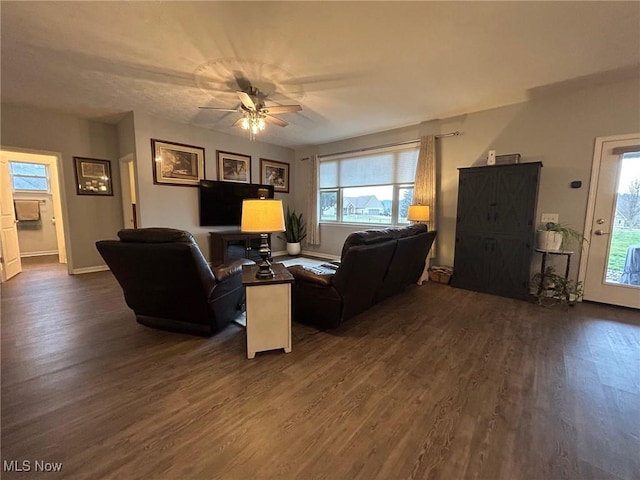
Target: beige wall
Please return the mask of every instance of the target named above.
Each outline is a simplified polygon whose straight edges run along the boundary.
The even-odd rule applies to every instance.
[[[181,186],[157,185],[153,183],[153,165],[151,147],[151,138],[201,147],[205,147],[205,179],[217,180],[216,165],[216,150],[228,151],[251,156],[251,183],[260,183],[259,158],[265,158],[290,163],[290,177],[295,178],[294,150],[257,141],[253,142],[249,141],[248,136],[233,136],[209,130],[176,123],[135,112],[134,119],[138,197],[139,227],[163,226],[188,230],[194,235],[205,256],[209,259],[208,232],[218,227],[199,227],[198,194],[197,188]],[[291,182],[289,194],[276,194],[276,198],[282,199],[286,207],[295,194],[296,186]],[[274,237],[273,251],[284,250],[284,243]]]
[[[12,105],[2,104],[1,115],[1,138],[3,147],[60,153],[62,158],[62,167],[61,176],[63,185],[62,200],[65,205],[65,220],[67,232],[67,258],[72,271],[88,269],[104,264],[95,247],[95,241],[104,238],[109,238],[122,224],[119,179],[119,170],[117,166],[117,135],[115,126],[62,114]],[[112,161],[112,178],[114,189],[114,196],[78,196],[75,189],[74,156],[103,159]]]
[[[64,186],[63,201],[66,205],[68,236],[68,260],[72,271],[85,271],[104,266],[104,262],[95,249],[96,240],[116,237],[117,231],[123,227],[122,198],[119,159],[133,153],[135,165],[140,227],[163,226],[186,229],[194,234],[205,255],[208,256],[208,232],[214,228],[199,227],[197,188],[160,185],[153,185],[151,145],[152,138],[205,147],[206,179],[216,179],[216,149],[241,153],[252,157],[252,183],[260,183],[259,158],[265,158],[291,163],[290,173],[291,179],[290,194],[275,194],[287,205],[295,193],[293,150],[260,142],[251,142],[245,137],[228,135],[152,117],[146,114],[129,112],[117,125],[105,124],[47,111],[2,104],[2,146],[12,148],[61,153],[63,161],[62,175]],[[111,160],[114,197],[80,196],[76,195],[73,156],[79,156]],[[284,250],[284,243],[274,238],[274,251]]]
[[[197,189],[153,184],[150,138],[154,138],[205,147],[207,179],[216,179],[216,149],[252,155],[252,183],[260,182],[259,161],[261,157],[291,163],[291,193],[276,195],[298,211],[306,211],[309,163],[299,160],[313,153],[323,154],[415,139],[424,134],[462,130],[462,136],[438,140],[438,206],[437,211],[439,238],[438,264],[453,264],[458,168],[483,163],[489,149],[495,149],[500,154],[516,152],[522,154],[522,161],[543,161],[538,212],[560,213],[560,220],[581,229],[584,221],[595,137],[640,131],[640,91],[638,79],[609,84],[538,95],[527,102],[317,146],[293,150],[164,120],[140,113],[130,113],[116,126],[45,111],[2,104],[2,146],[61,153],[63,161],[63,200],[66,204],[69,264],[75,269],[87,269],[104,264],[94,247],[95,240],[114,237],[123,224],[118,159],[133,152],[135,159],[140,226],[166,226],[191,230],[204,251],[208,255],[207,233],[211,228],[198,227]],[[78,196],[75,191],[73,155],[111,160],[114,191],[114,197]],[[344,238],[357,227],[323,225],[321,229],[322,243],[315,251],[320,254],[339,255]],[[569,182],[581,179],[582,189],[570,189]],[[274,251],[285,249],[283,242],[276,239]]]
[[[457,197],[458,168],[484,164],[488,149],[496,149],[498,154],[521,153],[523,162],[542,161],[543,165],[539,194],[537,220],[541,212],[558,213],[561,221],[581,230],[584,224],[595,137],[640,131],[640,85],[637,79],[620,82],[586,88],[568,89],[534,97],[528,102],[479,112],[339,142],[297,150],[297,185],[306,185],[308,178],[308,162],[299,160],[313,153],[323,154],[414,139],[423,134],[435,134],[460,130],[464,135],[438,140],[438,206],[437,210],[439,246],[437,264],[453,264]],[[322,225],[321,230],[321,246],[315,251],[338,256],[342,243],[352,228],[338,226]],[[298,187],[295,205],[304,206],[304,190]],[[569,185],[572,180],[582,180],[582,189],[571,189]],[[577,259],[573,263],[572,276],[577,275]]]

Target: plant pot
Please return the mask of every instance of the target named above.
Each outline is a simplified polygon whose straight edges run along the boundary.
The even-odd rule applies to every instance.
[[[300,242],[294,243],[288,243],[287,241],[286,248],[287,252],[289,255],[296,256],[300,254],[301,250],[301,244]]]
[[[536,245],[537,249],[551,251],[560,251],[562,247],[563,236],[560,232],[543,230],[538,230],[536,233]]]

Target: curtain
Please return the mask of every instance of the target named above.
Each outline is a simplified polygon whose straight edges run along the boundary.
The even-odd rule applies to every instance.
[[[310,182],[308,190],[307,232],[306,243],[311,246],[315,246],[320,245],[319,211],[318,197],[319,181],[319,160],[317,155],[312,155],[309,160],[311,167]]]
[[[420,148],[416,170],[413,198],[413,204],[429,205],[430,209],[430,219],[428,223],[429,230],[437,230],[436,215],[437,210],[436,199],[436,138],[433,134],[420,137]],[[427,276],[426,268],[430,263],[431,259],[435,257],[436,251],[437,237],[427,257],[427,265],[419,283],[421,283]]]

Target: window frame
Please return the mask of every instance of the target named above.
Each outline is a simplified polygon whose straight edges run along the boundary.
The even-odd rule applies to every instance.
[[[319,189],[318,194],[318,201],[320,202],[323,193],[336,193],[336,202],[335,206],[336,212],[336,220],[328,220],[322,219],[322,205],[319,206],[319,223],[329,223],[333,224],[338,223],[340,217],[341,207],[342,202],[341,201],[341,197],[340,192],[338,188],[331,188]]]
[[[49,165],[44,163],[19,161],[15,160],[9,160],[9,172],[11,180],[11,185],[13,193],[51,193],[51,181],[49,169]],[[16,187],[14,180],[16,178],[26,178],[24,179],[35,178],[40,179],[44,178],[46,183],[46,189],[34,189],[32,188],[28,189]],[[13,172],[12,164],[35,165],[39,165],[44,167],[44,175],[35,175],[17,174]]]
[[[401,192],[405,189],[415,189],[415,174],[413,182],[402,181],[392,183],[342,186],[318,187],[318,200],[319,224],[333,225],[383,227],[400,226],[411,224],[408,220],[400,222]],[[345,195],[345,190],[356,188],[366,188],[368,187],[392,187],[392,194],[390,210],[390,218],[389,223],[378,223],[351,221],[345,221],[343,207]],[[336,220],[322,219],[322,206],[320,202],[323,193],[334,193],[335,191],[337,196],[336,203]],[[333,161],[352,160],[355,155],[329,155],[325,160]],[[383,147],[377,148],[367,149],[367,154],[363,153],[362,157],[379,152],[387,151],[390,149]],[[409,149],[406,145],[398,145],[397,152],[405,151]],[[419,145],[417,141],[414,147],[416,155],[416,165],[419,149]]]

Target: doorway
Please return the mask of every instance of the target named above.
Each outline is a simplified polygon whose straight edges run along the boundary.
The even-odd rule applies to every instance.
[[[136,180],[135,164],[133,154],[129,154],[119,159],[122,199],[123,221],[123,228],[134,229],[138,227],[137,209]]]
[[[584,283],[584,299],[598,302],[635,308],[640,308],[640,134],[609,137],[600,137],[596,139],[585,229],[585,235],[589,242],[581,259],[579,277]]]
[[[56,153],[34,151],[2,149],[0,153],[2,167],[0,173],[3,190],[2,199],[3,234],[0,238],[0,248],[4,254],[1,281],[5,281],[21,271],[21,257],[54,254],[60,264],[67,264],[67,253],[65,235],[65,226],[63,210],[63,191],[61,187],[60,155]],[[39,165],[46,169],[47,191],[25,191],[14,194],[10,171],[12,162],[16,165]],[[36,214],[33,221],[23,221],[25,231],[18,231],[19,220],[16,216],[15,202],[22,202],[21,207],[34,207]]]

